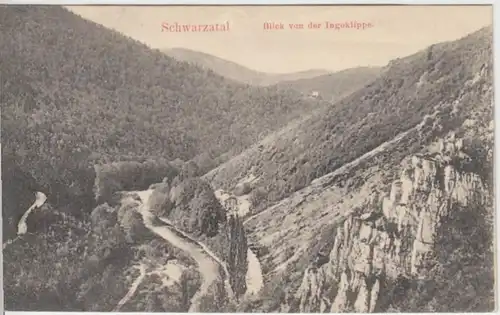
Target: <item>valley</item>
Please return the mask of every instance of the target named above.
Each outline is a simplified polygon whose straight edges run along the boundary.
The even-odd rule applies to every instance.
[[[0,74],[6,78],[2,92],[2,193],[4,296],[6,310],[12,311],[341,313],[346,312],[485,312],[494,310],[494,183],[493,176],[494,111],[492,26],[485,27],[452,41],[434,44],[413,54],[395,59],[383,67],[360,67],[332,73],[322,70],[276,75],[257,72],[218,57],[181,48],[162,52],[57,6],[1,6],[0,17],[2,50],[10,62],[0,63]]]

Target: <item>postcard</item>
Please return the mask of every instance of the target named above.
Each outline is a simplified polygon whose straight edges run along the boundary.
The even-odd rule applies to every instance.
[[[5,5],[0,8],[1,95],[3,286],[6,311],[85,312],[205,312],[284,313],[487,312],[495,310],[493,154],[493,21],[491,5],[438,5],[150,6],[67,6]]]

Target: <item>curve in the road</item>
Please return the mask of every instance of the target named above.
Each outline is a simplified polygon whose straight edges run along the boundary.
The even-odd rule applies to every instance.
[[[210,287],[216,281],[221,278],[219,268],[221,261],[203,244],[193,239],[183,232],[176,228],[165,219],[161,220],[165,225],[160,226],[153,224],[158,218],[149,211],[148,205],[152,190],[137,192],[142,202],[137,211],[142,215],[145,226],[154,233],[160,236],[168,242],[183,251],[191,255],[193,259],[197,262],[203,280],[202,284],[196,294],[192,297],[189,312],[200,312],[200,306],[201,298],[207,295]],[[231,297],[232,291],[226,285],[226,289]]]

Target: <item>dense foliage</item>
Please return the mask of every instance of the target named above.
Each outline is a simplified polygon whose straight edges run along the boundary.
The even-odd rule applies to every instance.
[[[226,215],[225,211],[215,196],[213,190],[207,182],[199,178],[188,178],[172,188],[170,192],[170,200],[172,208],[167,210],[163,215],[171,219],[178,228],[187,232],[202,235],[213,236],[218,233],[220,225],[226,222]]]
[[[85,223],[71,216],[47,206],[33,213],[28,222],[30,233],[18,239],[4,249],[4,275],[5,305],[7,310],[27,310],[52,311],[65,310],[80,311],[96,309],[110,310],[120,297],[126,293],[128,283],[123,274],[133,259],[133,250],[126,245],[124,232],[109,220],[104,219],[99,222]],[[104,291],[108,293],[106,295],[98,294]]]
[[[10,310],[69,311],[111,311],[127,292],[132,282],[138,275],[133,272],[134,267],[142,263],[160,267],[172,260],[180,262],[185,266],[194,266],[194,262],[190,256],[160,239],[145,227],[141,217],[136,210],[137,204],[126,203],[114,208],[106,204],[99,205],[92,212],[89,220],[79,220],[63,211],[56,210],[48,205],[30,215],[28,223],[30,233],[16,240],[4,249],[4,262],[5,278],[4,283],[6,308]],[[186,304],[178,302],[195,293],[200,283],[199,273],[187,268],[178,286],[188,285],[191,293],[184,293],[178,288],[153,287],[141,303],[149,304],[165,292],[170,292],[169,296],[178,295],[179,300],[162,298],[162,310],[185,310]]]
[[[4,236],[6,240],[14,237],[16,224],[24,211],[34,202],[34,191],[43,191],[48,197],[47,207],[57,215],[49,215],[45,212],[36,213],[30,220],[44,222],[47,229],[30,221],[29,235],[14,242],[4,253],[6,308],[12,310],[111,310],[136,276],[130,270],[145,255],[158,262],[160,258],[146,253],[158,250],[190,264],[188,257],[167,246],[150,245],[154,238],[144,227],[134,205],[118,206],[114,193],[121,190],[145,189],[151,184],[166,178],[167,186],[180,169],[174,185],[201,172],[193,168],[194,162],[206,171],[220,163],[220,154],[225,159],[316,104],[302,99],[298,92],[282,91],[275,87],[257,88],[229,81],[211,71],[170,58],[118,33],[80,18],[60,7],[36,6],[1,6],[0,11],[1,54],[4,58],[0,61],[2,122],[1,126],[2,160],[4,189],[3,202]],[[191,197],[187,206],[192,212],[174,211],[173,216],[187,221],[180,227],[214,236],[223,226],[225,214],[206,184]],[[160,296],[164,293],[161,288],[145,297],[146,304],[134,306],[151,310],[186,310],[187,302],[199,283],[198,274],[191,272],[181,283],[181,294],[169,304]],[[190,159],[195,161],[185,164],[181,161]]]
[[[242,220],[237,216],[231,215],[227,221],[226,224],[222,225],[217,235],[211,238],[201,237],[202,241],[213,249],[215,253],[225,261],[230,277],[230,284],[237,299],[239,299],[246,291],[246,276],[248,269],[248,262],[247,258],[248,242]]]

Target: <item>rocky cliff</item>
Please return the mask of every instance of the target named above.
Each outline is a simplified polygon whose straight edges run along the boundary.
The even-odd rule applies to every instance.
[[[374,193],[363,207],[355,209],[335,228],[336,232],[332,235],[333,247],[331,251],[310,265],[305,271],[302,283],[295,296],[300,312],[372,312],[381,311],[379,301],[387,287],[398,278],[424,279],[430,264],[437,232],[442,219],[455,209],[472,205],[484,205],[492,199],[485,179],[474,168],[477,157],[472,158],[469,154],[472,146],[472,138],[461,138],[450,132],[446,137],[432,144],[425,153],[411,156],[402,161],[399,171],[399,178],[392,183],[387,191],[381,189]],[[492,164],[492,151],[487,149],[483,163]],[[491,143],[492,133],[479,139]]]

